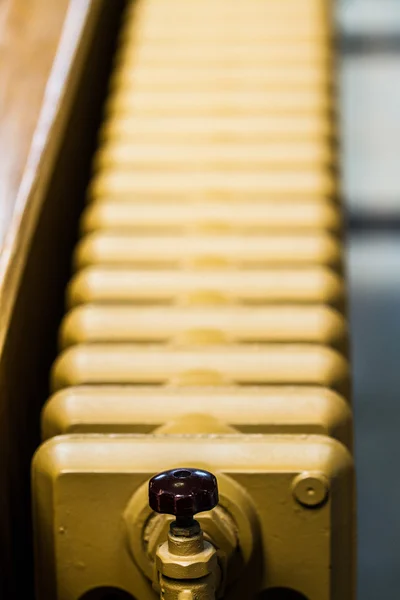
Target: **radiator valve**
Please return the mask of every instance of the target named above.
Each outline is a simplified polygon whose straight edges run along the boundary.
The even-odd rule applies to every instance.
[[[194,518],[195,514],[211,510],[218,504],[218,492],[217,481],[214,475],[205,470],[186,468],[180,468],[163,472],[152,478],[149,483],[149,505],[157,513],[174,515],[175,519],[170,526],[167,541],[159,546],[156,556],[156,563],[162,600],[193,600],[197,598],[204,600],[215,600],[221,579],[221,574],[215,547],[204,539],[200,525]]]

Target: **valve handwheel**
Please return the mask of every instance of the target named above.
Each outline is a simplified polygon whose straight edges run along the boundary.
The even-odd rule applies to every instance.
[[[218,503],[218,489],[216,477],[211,473],[205,470],[190,468],[177,468],[157,474],[149,482],[149,505],[155,512],[174,515],[177,527],[189,527],[194,524],[193,518],[195,514],[213,509]]]
[[[212,510],[218,503],[218,489],[216,477],[208,471],[191,468],[176,468],[158,474],[149,481],[149,505],[156,512],[175,516],[175,520],[170,525],[167,541],[158,546],[156,561],[161,597],[165,600],[175,600],[179,597],[192,598],[200,597],[206,600],[216,600],[217,591],[222,580],[221,571],[215,546],[204,538],[200,525],[193,517],[198,513]]]

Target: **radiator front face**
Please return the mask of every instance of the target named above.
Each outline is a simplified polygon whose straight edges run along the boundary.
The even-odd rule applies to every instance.
[[[44,445],[34,464],[34,483],[37,493],[34,511],[39,527],[37,533],[38,555],[43,561],[38,566],[39,588],[43,597],[80,598],[88,590],[101,586],[123,588],[136,598],[153,599],[155,594],[146,575],[151,575],[151,559],[141,546],[146,522],[151,512],[140,493],[151,475],[158,471],[184,462],[213,469],[219,474],[220,505],[237,518],[237,535],[243,535],[242,573],[230,573],[232,583],[228,598],[251,597],[268,587],[285,587],[296,590],[308,598],[351,598],[349,583],[352,555],[352,469],[350,455],[342,446],[326,437],[314,436],[253,436],[215,436],[212,443],[206,438],[141,436],[68,436],[63,440],[56,438]],[[47,552],[57,559],[49,571],[44,561]],[[231,490],[238,484],[245,501]],[[145,571],[141,566],[147,559],[149,566]],[[331,569],[336,579],[331,580]]]
[[[312,600],[354,600],[354,484],[346,293],[343,268],[342,212],[338,192],[331,10],[329,0],[169,0],[140,0],[127,6],[85,208],[80,221],[80,238],[71,261],[73,272],[66,294],[66,313],[59,330],[59,353],[50,375],[51,394],[42,412],[42,443],[32,463],[37,600],[79,600],[117,598],[180,600],[226,598],[288,598]],[[219,490],[219,504],[209,512],[199,511],[200,534],[177,527],[168,511],[154,512],[149,506],[148,483],[155,474],[173,468],[184,480],[193,469],[215,472]],[[177,546],[203,534],[201,552],[188,551],[178,562]],[[218,558],[200,560],[209,551]]]

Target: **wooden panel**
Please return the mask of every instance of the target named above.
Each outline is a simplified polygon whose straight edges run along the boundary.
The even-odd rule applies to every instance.
[[[29,84],[30,75],[25,81],[23,66],[15,67],[15,75],[21,82],[13,91],[25,97],[25,104],[20,98],[5,104],[9,115],[14,113],[15,129],[21,132],[8,160],[13,165],[9,178],[5,177],[10,198],[18,198],[6,242],[0,257],[0,560],[0,597],[14,600],[33,598],[33,590],[29,477],[31,456],[39,441],[39,411],[48,393],[48,374],[55,352],[57,326],[63,312],[63,295],[69,274],[72,249],[75,241],[78,216],[81,211],[105,93],[123,0],[110,3],[103,0],[71,0],[61,46],[54,65],[34,139],[34,147],[27,155],[35,119],[33,107],[25,127],[17,112],[36,102],[36,116],[44,90]],[[23,25],[16,35],[26,40],[26,23],[36,22],[38,38],[29,39],[24,50],[26,62],[25,68],[29,70],[29,56],[38,53],[40,35],[56,29],[56,2],[33,0],[20,0],[16,4],[26,7],[26,12],[20,15]],[[40,75],[45,82],[53,57],[47,57],[47,72]],[[3,26],[12,13],[10,4],[9,11],[3,19]],[[4,121],[6,114],[1,112],[3,127],[9,127]]]
[[[4,0],[0,5],[0,155],[0,246],[10,222],[34,130],[38,117],[47,80],[55,54],[69,0],[58,0],[52,3],[45,0]]]

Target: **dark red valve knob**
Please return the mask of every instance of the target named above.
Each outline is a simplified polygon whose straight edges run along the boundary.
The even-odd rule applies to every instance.
[[[193,517],[197,513],[212,510],[218,503],[218,491],[217,480],[213,474],[204,470],[188,468],[180,468],[166,471],[154,476],[149,483],[149,503],[151,508],[158,513],[170,514],[177,516],[177,521],[181,518]]]

